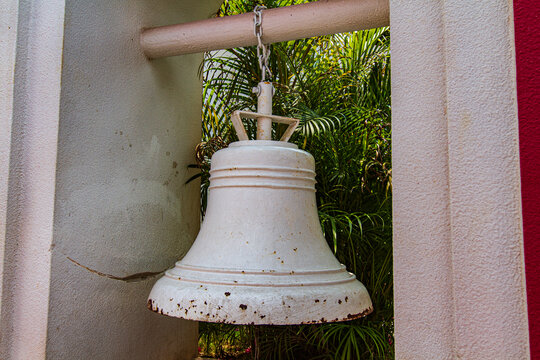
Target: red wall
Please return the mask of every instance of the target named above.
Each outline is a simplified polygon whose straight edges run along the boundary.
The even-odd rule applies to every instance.
[[[540,4],[539,0],[514,0],[515,37],[516,43],[517,83],[520,144],[521,178],[525,253],[526,274],[531,354],[533,360],[540,359]]]

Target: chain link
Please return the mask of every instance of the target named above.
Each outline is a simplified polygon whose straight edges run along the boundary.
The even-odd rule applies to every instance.
[[[261,71],[262,81],[265,81],[267,76],[271,79],[272,75],[269,65],[270,47],[264,44],[261,39],[263,35],[262,18],[262,11],[267,7],[260,5],[256,5],[253,11],[254,13],[254,33],[257,38],[257,54],[259,65]]]

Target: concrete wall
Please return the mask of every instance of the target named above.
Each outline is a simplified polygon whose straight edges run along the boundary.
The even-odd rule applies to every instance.
[[[2,336],[0,359],[187,359],[196,355],[197,324],[158,315],[146,310],[146,298],[156,278],[149,273],[159,272],[169,267],[186,252],[197,233],[199,224],[199,192],[197,183],[183,184],[192,173],[185,167],[193,161],[194,147],[200,138],[201,85],[196,72],[203,56],[195,55],[149,61],[139,52],[138,35],[141,28],[207,18],[217,6],[218,1],[86,1],[36,1],[21,2],[11,1],[10,25],[18,25],[13,116],[2,116],[2,125],[13,122],[12,136],[1,141],[2,163],[11,156],[8,174],[7,202],[1,202],[7,218],[5,230],[0,328]],[[2,65],[11,56],[2,54]]]
[[[521,215],[517,111],[512,3],[505,0],[475,1],[390,0],[392,43],[393,166],[395,327],[397,359],[528,359],[529,355]]]

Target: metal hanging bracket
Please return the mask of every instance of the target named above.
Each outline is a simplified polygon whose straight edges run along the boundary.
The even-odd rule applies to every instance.
[[[285,124],[289,125],[280,140],[286,142],[288,141],[299,124],[299,120],[297,119],[273,115],[262,114],[253,112],[245,111],[237,111],[239,110],[233,112],[231,116],[231,120],[236,131],[238,136],[239,140],[249,140],[247,133],[241,119],[243,118],[254,119],[258,119],[262,117],[269,119],[273,122]]]
[[[256,5],[253,11],[254,13],[254,34],[257,39],[257,56],[259,64],[261,71],[261,76],[262,82],[266,81],[267,76],[271,79],[272,75],[269,65],[270,50],[270,46],[263,43],[262,39],[263,33],[263,10],[267,8],[264,6]]]
[[[254,33],[257,38],[257,54],[262,80],[253,90],[257,95],[257,113],[246,111],[234,111],[231,116],[231,120],[236,130],[239,140],[249,140],[247,133],[241,119],[243,117],[257,120],[257,140],[271,140],[272,136],[272,122],[287,124],[289,125],[280,140],[286,142],[289,140],[299,123],[298,119],[272,115],[272,98],[274,94],[274,88],[272,83],[266,80],[266,77],[273,77],[269,65],[269,61],[270,51],[269,46],[262,42],[263,28],[262,10],[267,8],[263,6],[256,6],[253,11],[254,15],[253,21]]]
[[[273,77],[269,65],[270,49],[269,45],[264,44],[262,40],[263,32],[263,12],[264,6],[256,6],[253,11],[254,13],[253,23],[254,29],[254,33],[257,39],[257,56],[261,74],[261,80],[257,87],[257,110],[260,116],[257,117],[257,140],[271,140],[272,136],[272,118],[268,116],[261,116],[264,115],[272,115],[272,100],[274,93],[274,88],[272,83],[265,79]]]

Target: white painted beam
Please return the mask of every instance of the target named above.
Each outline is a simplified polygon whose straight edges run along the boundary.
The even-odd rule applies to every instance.
[[[389,25],[389,7],[388,0],[322,0],[316,2],[271,9],[263,10],[263,35],[262,39],[264,43],[272,43],[297,39],[365,29],[380,27]],[[146,56],[150,58],[156,58],[223,49],[256,45],[257,39],[254,33],[253,12],[237,15],[203,20],[181,24],[165,26],[147,29],[141,33],[140,44]]]

